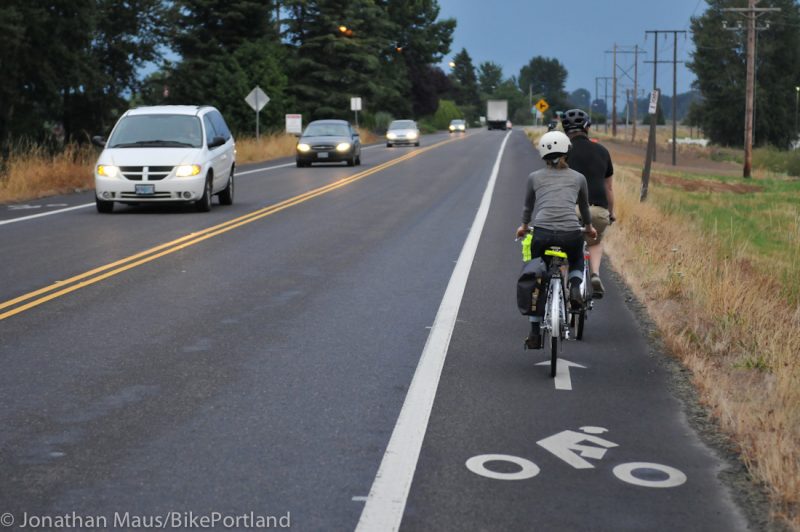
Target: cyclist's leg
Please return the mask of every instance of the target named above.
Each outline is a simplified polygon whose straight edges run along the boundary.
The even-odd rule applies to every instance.
[[[561,239],[561,247],[567,255],[569,266],[569,286],[570,302],[573,307],[578,308],[583,306],[583,298],[581,290],[581,283],[584,282],[583,276],[584,266],[583,243],[584,240],[582,232],[578,231],[577,232],[565,233]]]
[[[603,241],[603,235],[610,222],[610,216],[608,210],[602,207],[592,205],[591,209],[592,219],[592,223],[598,233],[596,239],[591,239],[587,236],[587,243],[589,247],[591,279],[595,297],[600,300],[604,293],[604,287],[600,279],[599,274],[604,248]]]
[[[552,244],[552,232],[539,228],[535,228],[533,239],[531,243],[531,259],[542,258],[548,263],[547,259],[544,255],[544,251]],[[527,348],[538,349],[542,347],[541,342],[541,322],[544,315],[536,314],[529,316],[531,328],[529,335],[526,341]],[[540,297],[545,298],[547,288],[548,280],[544,279],[541,285]]]

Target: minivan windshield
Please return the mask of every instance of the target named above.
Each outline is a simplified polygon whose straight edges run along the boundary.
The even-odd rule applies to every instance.
[[[185,147],[200,148],[203,144],[200,120],[197,116],[187,115],[152,114],[150,115],[130,115],[125,117],[119,122],[107,144],[111,148],[160,147]]]
[[[313,136],[348,136],[350,135],[348,126],[344,124],[337,124],[333,123],[323,124],[313,124],[309,124],[302,136],[306,137]]]
[[[392,122],[389,127],[390,130],[399,129],[415,129],[416,125],[414,121],[410,120],[398,120]]]

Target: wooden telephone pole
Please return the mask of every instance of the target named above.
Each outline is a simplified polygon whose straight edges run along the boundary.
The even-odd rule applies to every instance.
[[[673,63],[673,84],[672,107],[672,163],[673,167],[677,164],[676,147],[677,116],[677,64],[684,61],[677,61],[677,35],[680,34],[686,35],[686,31],[682,30],[647,30],[646,34],[654,33],[655,48],[653,61],[645,61],[648,63],[653,63],[654,71],[654,76],[653,91],[657,90],[657,65],[660,63]],[[672,33],[674,38],[673,61],[658,61],[657,53],[658,47],[658,33]],[[655,161],[655,145],[652,160]],[[657,114],[650,118],[655,121]]]
[[[744,161],[743,172],[743,178],[751,178],[752,157],[754,109],[755,75],[755,46],[756,22],[757,18],[769,12],[781,12],[780,8],[757,8],[756,6],[760,0],[748,0],[748,8],[726,8],[721,10],[725,12],[734,12],[746,17],[747,26],[746,92],[745,117]]]

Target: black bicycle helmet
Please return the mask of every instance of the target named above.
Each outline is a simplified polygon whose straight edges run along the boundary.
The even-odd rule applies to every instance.
[[[584,111],[580,109],[571,109],[561,114],[562,126],[565,132],[577,130],[586,130],[591,124],[591,120],[588,114]]]

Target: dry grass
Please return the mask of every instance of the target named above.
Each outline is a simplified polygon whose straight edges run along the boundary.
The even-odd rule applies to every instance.
[[[76,190],[90,189],[94,186],[92,168],[98,152],[89,146],[70,145],[62,152],[55,155],[49,154],[40,147],[29,145],[14,149],[0,178],[0,202],[15,202],[72,192]]]
[[[288,134],[262,135],[258,141],[253,137],[240,137],[236,139],[236,159],[237,165],[267,160],[294,155],[298,137]]]
[[[775,516],[786,519],[794,529],[800,530],[800,359],[800,304],[789,302],[783,283],[796,283],[800,266],[794,260],[794,274],[784,281],[774,275],[774,269],[759,266],[752,248],[745,243],[737,246],[730,243],[734,234],[713,233],[686,214],[665,207],[656,187],[651,188],[651,196],[647,203],[639,203],[639,168],[617,167],[615,178],[615,210],[620,221],[609,235],[607,250],[615,267],[647,306],[662,333],[669,350],[691,369],[702,400],[738,445],[743,459],[754,478],[765,483],[770,491]],[[798,234],[800,226],[782,228]]]
[[[99,152],[91,146],[70,145],[61,153],[52,155],[40,147],[33,145],[15,146],[0,176],[0,203],[12,203],[82,190],[92,189],[94,185],[93,167]],[[286,134],[264,135],[258,141],[251,137],[241,137],[236,140],[237,164],[257,162],[294,155],[298,137]],[[360,129],[361,142],[365,144],[376,142],[379,138],[369,130]]]

